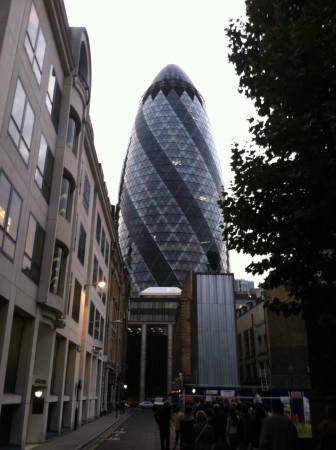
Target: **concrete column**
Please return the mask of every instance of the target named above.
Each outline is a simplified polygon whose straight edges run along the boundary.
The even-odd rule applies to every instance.
[[[142,324],[141,339],[141,346],[140,367],[140,390],[139,401],[141,402],[145,400],[145,388],[146,366],[146,359],[147,331],[147,324]]]
[[[167,329],[168,327],[167,334],[167,397],[171,389],[171,385],[173,374],[173,324],[168,324]]]

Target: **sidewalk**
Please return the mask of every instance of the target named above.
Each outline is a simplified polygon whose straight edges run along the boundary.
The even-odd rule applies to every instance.
[[[124,422],[133,412],[129,407],[124,414],[116,416],[115,412],[103,416],[93,421],[83,425],[75,431],[70,431],[60,435],[51,438],[42,444],[28,444],[25,446],[25,450],[29,450],[33,449],[40,450],[55,450],[59,449],[66,450],[78,450],[85,445],[96,438],[113,425],[115,424]]]

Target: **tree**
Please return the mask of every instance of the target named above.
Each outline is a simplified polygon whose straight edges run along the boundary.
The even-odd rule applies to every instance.
[[[238,89],[248,98],[254,101],[257,117],[249,119],[252,142],[243,148],[236,143],[232,149],[231,166],[235,178],[229,189],[223,191],[219,204],[223,213],[223,235],[230,249],[250,254],[255,260],[245,269],[252,274],[268,273],[262,286],[266,290],[283,285],[291,297],[290,301],[281,304],[276,298],[268,302],[269,307],[278,314],[288,315],[301,313],[306,322],[312,386],[335,390],[334,377],[336,370],[336,215],[335,211],[336,195],[336,2],[332,0],[246,0],[246,19],[231,20],[226,31],[229,38],[229,61],[233,63],[240,80]]]

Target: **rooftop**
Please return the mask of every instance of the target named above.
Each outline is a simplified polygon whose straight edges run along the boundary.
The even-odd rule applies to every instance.
[[[181,293],[181,289],[176,287],[150,287],[140,292],[139,296],[142,297],[180,297]]]

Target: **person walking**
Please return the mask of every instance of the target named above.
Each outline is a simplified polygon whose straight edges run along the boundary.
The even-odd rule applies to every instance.
[[[293,423],[284,415],[284,404],[279,400],[273,400],[271,404],[271,415],[265,418],[261,431],[260,437],[259,448],[261,450],[299,450],[300,447],[297,429]]]
[[[181,434],[180,432],[181,444],[181,450],[193,450],[193,427],[196,422],[196,421],[193,415],[193,411],[192,406],[188,405],[185,407],[185,411],[184,416],[180,424]]]
[[[206,414],[203,410],[199,410],[196,415],[196,423],[193,427],[193,438],[194,450],[211,450],[214,443],[214,434],[212,426],[208,423],[208,419]]]
[[[240,426],[239,433],[240,437],[238,446],[239,450],[249,450],[250,448],[250,441],[251,423],[251,419],[250,406],[248,403],[244,402],[241,404],[240,419]]]
[[[318,444],[318,450],[336,450],[336,405],[329,405],[326,410],[326,418],[319,423],[318,428],[319,441]]]
[[[253,395],[253,404],[254,406],[259,403],[262,403],[262,401],[261,397],[258,392],[257,389],[253,389],[252,391]]]
[[[240,418],[235,407],[231,406],[228,416],[227,422],[226,433],[227,438],[230,450],[237,450],[240,441],[241,435],[241,423]]]
[[[260,435],[263,422],[267,416],[264,407],[262,403],[257,403],[254,407],[253,412],[251,418],[251,423],[249,440],[251,444],[251,450],[258,450],[259,448]]]
[[[175,431],[175,441],[173,449],[174,450],[176,449],[180,438],[181,427],[181,422],[184,416],[183,412],[181,411],[181,407],[179,406],[177,406],[173,414],[173,423]]]
[[[165,401],[162,407],[155,412],[154,417],[157,424],[159,428],[161,445],[161,450],[170,450],[170,426],[172,418],[170,405],[169,401]]]
[[[223,410],[218,403],[214,403],[210,423],[213,427],[215,443],[214,448],[215,450],[225,448],[226,442],[226,433],[227,417],[224,413]]]

